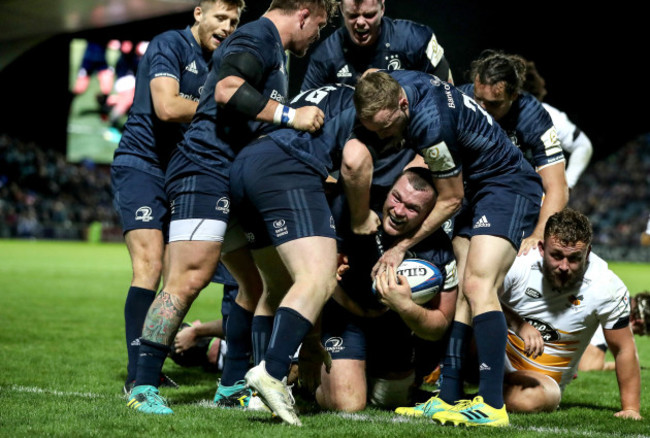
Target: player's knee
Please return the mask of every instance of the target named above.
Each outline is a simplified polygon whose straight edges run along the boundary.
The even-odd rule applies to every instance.
[[[370,404],[377,407],[388,409],[394,409],[400,406],[405,406],[410,404],[410,394],[415,378],[414,372],[406,377],[399,379],[372,379],[370,393]]]
[[[342,175],[353,175],[360,171],[372,169],[372,157],[366,146],[358,142],[349,142],[343,149],[341,165],[341,171]]]
[[[561,391],[558,384],[550,377],[541,373],[523,372],[518,372],[510,374],[506,378],[506,383],[504,389],[504,399],[508,412],[525,413],[551,412],[556,410],[561,400]]]
[[[366,406],[366,391],[362,390],[348,391],[341,387],[333,390],[329,390],[321,384],[316,392],[316,399],[320,407],[324,409],[335,411],[352,413],[364,410]]]

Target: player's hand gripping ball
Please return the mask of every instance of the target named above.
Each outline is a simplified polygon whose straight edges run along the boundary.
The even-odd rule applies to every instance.
[[[415,303],[420,305],[426,303],[442,290],[444,277],[440,269],[434,264],[426,260],[414,258],[404,259],[397,269],[396,274],[405,276],[407,279],[412,292],[412,298]],[[373,280],[372,290],[374,294],[377,294],[375,287],[375,283]]]

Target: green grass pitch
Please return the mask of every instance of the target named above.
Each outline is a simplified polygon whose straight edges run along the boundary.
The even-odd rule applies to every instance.
[[[181,389],[163,391],[176,414],[167,417],[149,416],[127,410],[121,389],[125,375],[126,354],[124,345],[123,305],[130,278],[130,265],[127,250],[123,244],[91,244],[79,242],[52,242],[0,240],[0,322],[0,437],[62,436],[145,437],[290,437],[294,436],[367,437],[497,436],[502,437],[609,437],[650,438],[650,370],[642,369],[642,422],[619,420],[613,416],[620,405],[615,373],[600,372],[582,373],[567,387],[560,410],[550,414],[511,415],[511,427],[504,430],[473,430],[439,426],[425,419],[405,419],[388,412],[371,409],[350,416],[310,410],[301,414],[303,428],[294,428],[280,423],[268,414],[215,409],[209,406],[215,390],[215,375],[166,363],[164,370],[181,385]],[[196,301],[187,318],[207,320],[219,317],[221,288],[213,283]],[[611,263],[611,267],[625,281],[632,293],[650,288],[650,269],[648,265]],[[641,363],[650,368],[650,339],[636,337]]]

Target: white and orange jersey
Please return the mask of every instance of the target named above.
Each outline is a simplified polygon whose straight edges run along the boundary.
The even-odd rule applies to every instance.
[[[542,272],[542,257],[538,251],[534,249],[525,256],[518,256],[504,280],[504,289],[500,295],[502,305],[510,308],[540,331],[545,341],[544,353],[534,360],[523,353],[525,343],[510,329],[506,347],[507,367],[511,370],[534,370],[548,375],[557,381],[562,389],[571,381],[581,357],[600,323],[604,329],[613,329],[625,326],[629,321],[629,293],[625,285],[608,267],[607,263],[592,252],[588,259],[588,267],[582,281],[573,287],[565,290],[554,289],[544,278]]]

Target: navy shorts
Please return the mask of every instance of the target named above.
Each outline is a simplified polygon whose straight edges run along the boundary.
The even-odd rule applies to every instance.
[[[229,183],[227,178],[213,174],[190,160],[181,152],[176,152],[170,161],[167,172],[166,191],[171,204],[171,221],[186,219],[212,219],[228,223],[230,212],[230,202]]]
[[[265,139],[243,149],[233,163],[230,176],[232,198],[235,211],[246,233],[252,248],[257,249],[272,245],[277,246],[290,241],[305,237],[318,236],[336,238],[336,231],[333,218],[325,194],[324,181],[314,170],[286,153],[270,139]]]
[[[119,166],[111,166],[111,177],[113,192],[113,201],[115,209],[119,212],[121,218],[123,233],[136,229],[157,229],[166,234],[169,222],[169,205],[164,187],[164,178],[156,176],[133,167]]]
[[[334,360],[344,359],[361,360],[366,360],[366,370],[369,376],[381,378],[392,372],[405,372],[413,369],[415,365],[415,337],[396,312],[390,311],[376,318],[363,318],[349,312],[331,299],[325,306],[322,313],[322,324],[321,341]]]
[[[524,237],[530,235],[534,229],[538,219],[541,201],[541,192],[540,196],[540,202],[533,202],[530,197],[524,196],[508,188],[494,185],[486,185],[471,197],[471,201],[464,203],[462,209],[454,218],[454,236],[458,235],[470,238],[477,235],[490,235],[502,237],[510,241],[515,249],[519,248]]]

